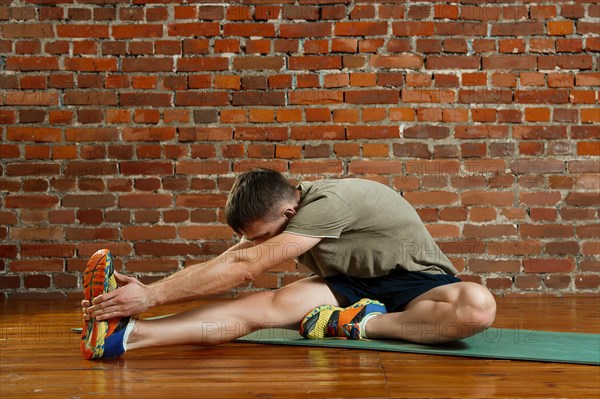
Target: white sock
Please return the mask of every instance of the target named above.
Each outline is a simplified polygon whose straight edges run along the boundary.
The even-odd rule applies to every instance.
[[[366,333],[366,325],[367,321],[371,319],[371,318],[379,315],[382,314],[378,312],[374,312],[365,316],[359,323],[360,333],[360,337],[363,339],[368,339],[368,337]]]
[[[137,319],[133,317],[132,316],[129,322],[125,329],[123,340],[123,347],[125,351],[127,350],[126,345],[128,339],[135,326],[135,325]]]

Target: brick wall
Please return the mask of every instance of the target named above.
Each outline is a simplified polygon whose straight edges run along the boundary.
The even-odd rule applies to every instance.
[[[595,1],[489,2],[303,0],[251,0],[223,3],[151,1],[26,1],[0,3],[0,68],[1,243],[0,288],[7,297],[80,296],[82,271],[87,258],[98,248],[111,247],[118,257],[116,267],[150,282],[197,261],[214,256],[234,242],[234,235],[223,222],[222,208],[235,173],[257,166],[278,169],[294,179],[351,176],[378,180],[398,190],[410,201],[465,279],[481,282],[498,294],[597,294],[600,281],[599,197],[600,113],[598,106],[600,31],[600,7]],[[283,265],[233,293],[278,287],[306,275],[292,263]]]

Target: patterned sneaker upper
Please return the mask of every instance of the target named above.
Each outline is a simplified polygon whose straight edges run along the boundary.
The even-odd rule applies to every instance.
[[[82,356],[86,359],[95,359],[116,357],[124,353],[123,341],[125,329],[130,319],[131,318],[127,317],[100,321],[93,319],[85,321],[83,327],[81,336],[82,340],[80,345]],[[91,302],[95,298],[105,293],[107,293],[117,288],[116,280],[114,276],[113,257],[111,251],[104,249],[94,253],[88,262],[84,274],[84,295],[85,299]]]
[[[330,305],[324,305],[316,308],[307,314],[301,323],[300,330],[300,334],[306,338],[311,339],[320,339],[330,337],[344,337],[350,339],[361,339],[359,324],[367,315],[383,314],[387,312],[383,304],[374,300],[365,298],[346,308],[335,307]]]

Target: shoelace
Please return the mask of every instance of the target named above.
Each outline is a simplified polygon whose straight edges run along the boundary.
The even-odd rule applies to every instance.
[[[360,328],[359,323],[350,323],[352,324],[347,324],[343,325],[341,329],[348,339],[352,339],[355,340],[360,339]]]
[[[328,323],[326,329],[326,337],[334,337],[339,336],[338,332],[338,328],[337,324],[332,323]]]

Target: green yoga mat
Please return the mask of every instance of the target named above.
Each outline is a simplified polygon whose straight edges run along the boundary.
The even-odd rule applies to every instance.
[[[237,342],[282,345],[372,350],[424,354],[483,358],[566,363],[596,365],[600,365],[600,334],[591,334],[512,329],[499,329],[491,328],[483,332],[462,340],[447,344],[439,345],[421,345],[403,341],[387,340],[357,340],[335,339],[309,340],[302,337],[294,330],[280,329],[263,329],[239,338]],[[72,328],[72,332],[81,333],[81,328]],[[166,316],[160,316],[151,319],[158,319]]]
[[[238,342],[285,345],[371,350],[467,357],[534,361],[600,365],[600,334],[593,334],[554,332],[530,330],[496,329],[492,328],[468,338],[448,344],[438,345],[422,345],[402,341],[382,340],[358,340],[334,339],[308,340],[301,337],[296,331],[280,329],[268,329],[256,331],[237,340]]]

